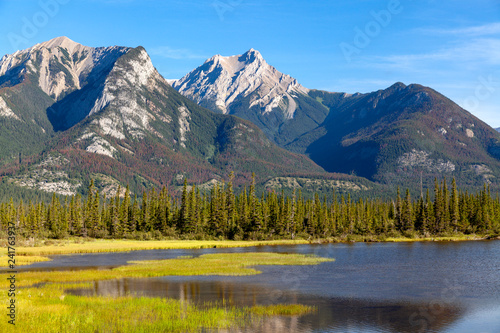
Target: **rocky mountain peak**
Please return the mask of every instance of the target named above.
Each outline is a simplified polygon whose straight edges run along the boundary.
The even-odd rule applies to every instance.
[[[242,58],[244,58],[246,63],[250,63],[255,61],[260,62],[265,62],[265,61],[260,52],[252,48],[250,50],[244,53],[241,57]]]
[[[59,47],[63,48],[67,50],[71,53],[77,48],[85,48],[84,46],[78,43],[77,43],[65,36],[61,36],[39,44],[37,44],[32,48],[44,48],[51,49]]]
[[[69,93],[81,88],[90,81],[88,77],[108,67],[131,48],[112,46],[114,47],[89,47],[75,42],[68,38],[63,36],[33,46],[33,47],[4,56],[0,61],[0,76],[4,76],[3,81],[18,83],[23,81],[29,75],[32,82],[38,82],[39,87],[57,102]]]
[[[279,112],[287,119],[293,118],[297,106],[294,97],[298,94],[307,94],[308,90],[299,84],[296,79],[280,72],[266,62],[259,51],[251,49],[240,55],[226,57],[217,55],[207,60],[204,64],[174,83],[173,87],[186,97],[190,98],[199,104],[214,111],[226,114],[231,113],[232,106],[244,99],[249,99],[249,108],[257,107],[259,115],[268,114],[275,111]]]

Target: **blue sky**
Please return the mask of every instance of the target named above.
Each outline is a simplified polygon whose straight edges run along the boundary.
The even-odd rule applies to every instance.
[[[7,54],[56,37],[64,35],[81,44],[92,46],[144,46],[150,54],[155,66],[167,78],[180,78],[215,54],[229,55],[240,54],[251,48],[259,50],[267,61],[279,70],[296,78],[303,85],[309,88],[346,92],[368,92],[385,88],[398,81],[408,84],[417,83],[429,86],[444,94],[494,127],[500,127],[500,0],[494,0],[315,0],[309,1],[287,0],[196,0],[192,1],[118,0],[0,0],[0,55]]]

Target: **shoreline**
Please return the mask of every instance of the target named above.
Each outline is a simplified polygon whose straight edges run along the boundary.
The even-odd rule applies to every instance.
[[[26,266],[36,262],[47,261],[52,261],[46,256],[120,252],[125,252],[147,250],[201,249],[210,248],[228,248],[269,246],[314,244],[328,244],[345,243],[349,244],[360,243],[399,243],[430,242],[451,242],[476,241],[499,240],[499,237],[472,235],[459,235],[455,236],[442,236],[415,238],[401,237],[378,238],[375,236],[349,236],[341,238],[334,238],[307,240],[282,240],[260,241],[200,240],[136,240],[92,239],[75,238],[63,240],[44,240],[50,244],[45,244],[38,246],[19,246],[16,250],[17,257],[22,264]],[[6,266],[7,261],[7,256],[0,255],[0,267]]]

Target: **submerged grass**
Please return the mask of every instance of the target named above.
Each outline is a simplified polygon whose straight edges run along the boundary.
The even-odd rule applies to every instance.
[[[196,332],[205,329],[225,329],[244,325],[253,320],[259,320],[264,316],[287,315],[295,316],[310,312],[313,308],[296,304],[288,304],[242,308],[212,304],[195,305],[173,299],[122,297],[115,298],[94,296],[90,297],[64,295],[66,289],[91,287],[91,282],[63,283],[73,281],[90,281],[128,277],[143,277],[173,275],[243,275],[256,274],[260,272],[248,266],[261,265],[312,265],[334,260],[299,254],[258,253],[229,253],[227,254],[208,254],[195,258],[183,258],[163,260],[133,262],[129,265],[107,270],[85,270],[73,272],[64,271],[54,272],[24,272],[17,274],[16,317],[16,329],[25,332]],[[6,332],[14,328],[3,319],[0,323],[0,331]],[[8,304],[7,293],[1,293],[0,299],[1,304]],[[2,277],[0,284],[0,288],[6,288],[8,281]],[[40,283],[47,283],[38,288],[32,286]]]

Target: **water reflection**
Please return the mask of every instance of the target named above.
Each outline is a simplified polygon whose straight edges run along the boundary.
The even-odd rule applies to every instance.
[[[276,303],[297,303],[316,306],[317,312],[299,317],[272,317],[243,328],[234,328],[229,332],[376,332],[440,332],[462,317],[464,310],[457,305],[441,304],[438,311],[432,311],[427,303],[391,302],[380,302],[369,300],[317,297],[292,291],[280,292],[278,297],[273,297],[277,290],[258,285],[234,283],[225,281],[194,281],[184,282],[170,281],[163,279],[125,279],[94,282],[93,288],[66,290],[70,294],[82,296],[106,296],[111,297],[132,296],[159,297],[172,298],[191,303],[201,305],[207,302],[238,306],[266,305]]]
[[[175,258],[179,256],[197,256],[207,253],[246,252],[270,252],[315,254],[319,256],[335,258],[335,261],[315,266],[261,266],[256,268],[263,274],[250,276],[232,277],[210,276],[185,276],[148,279],[129,279],[96,282],[93,289],[71,291],[76,294],[87,295],[169,297],[191,302],[222,301],[235,306],[292,302],[318,306],[318,313],[297,318],[272,318],[252,327],[244,328],[245,332],[451,332],[467,332],[496,333],[500,331],[500,241],[481,241],[476,242],[388,243],[367,244],[363,243],[256,247],[248,248],[140,251],[125,253],[108,253],[54,257],[54,261],[35,264],[25,270],[58,269],[69,269],[74,270],[96,266],[101,268],[112,265],[123,265],[130,261]]]

